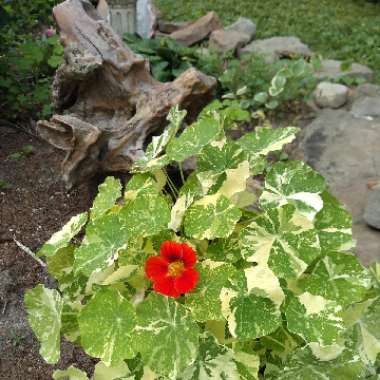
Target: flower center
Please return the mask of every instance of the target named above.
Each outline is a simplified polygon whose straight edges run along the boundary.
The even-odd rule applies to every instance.
[[[176,277],[180,275],[183,272],[184,268],[184,263],[181,261],[175,261],[171,263],[170,263],[168,267],[168,275],[172,277]]]

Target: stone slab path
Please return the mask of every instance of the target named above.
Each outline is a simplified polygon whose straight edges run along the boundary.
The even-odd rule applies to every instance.
[[[366,265],[376,260],[380,262],[380,231],[368,227],[362,217],[371,191],[367,186],[370,182],[380,180],[380,117],[357,116],[357,111],[355,114],[347,109],[334,110],[330,109],[319,110],[317,117],[310,125],[306,126],[302,144],[305,160],[313,167],[326,177],[330,190],[353,213],[354,237],[357,241],[356,253]]]

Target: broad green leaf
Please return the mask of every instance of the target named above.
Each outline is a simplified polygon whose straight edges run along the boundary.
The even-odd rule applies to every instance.
[[[290,354],[299,346],[302,344],[302,340],[293,336],[282,326],[272,334],[265,336],[260,339],[260,344],[266,349],[271,351],[271,355],[280,357],[281,362],[285,362]]]
[[[188,311],[180,304],[173,299],[152,293],[141,303],[137,306],[137,325],[134,332],[134,338],[133,343],[136,351],[141,353],[144,363],[155,372],[160,375],[175,379],[179,377],[188,366],[194,361],[198,354],[199,329],[195,321],[193,321]]]
[[[133,235],[152,236],[167,228],[171,218],[169,206],[166,198],[158,194],[148,193],[150,194],[144,194],[138,195],[135,199],[124,206],[120,212],[120,217],[129,234]]]
[[[314,218],[315,214],[322,209],[323,203],[319,194],[322,193],[325,187],[325,181],[323,177],[301,161],[288,161],[286,162],[279,162],[274,165],[268,173],[266,177],[264,190],[260,198],[260,205],[266,210],[271,208],[275,208],[288,203],[295,205],[298,209],[310,219]]]
[[[127,364],[123,361],[118,364],[113,366],[107,366],[105,363],[101,362],[97,363],[95,367],[94,375],[92,379],[93,380],[113,380],[124,379],[124,377],[130,373],[130,371]]]
[[[199,272],[200,279],[195,290],[190,293],[186,296],[186,304],[191,310],[193,318],[198,321],[217,320],[223,320],[224,318],[221,309],[221,302],[219,298],[220,293],[223,287],[225,287],[229,278],[233,276],[235,272],[233,266],[221,262],[217,262],[209,260],[205,260],[196,268]]]
[[[41,283],[34,288],[27,290],[25,294],[25,304],[28,315],[28,320],[32,329],[40,343],[40,349],[39,351],[41,355],[47,363],[52,364],[57,363],[60,357],[60,340],[61,318],[63,306],[63,301],[57,290],[45,288]]]
[[[59,288],[62,292],[66,288],[70,286],[74,280],[73,275],[74,254],[75,246],[73,245],[69,245],[58,250],[55,255],[47,257],[47,261],[48,269],[49,273],[59,282]]]
[[[198,154],[204,146],[211,142],[221,132],[221,126],[219,121],[212,115],[206,115],[190,126],[186,128],[179,137],[171,140],[166,149],[167,156],[174,161],[181,162],[191,156]]]
[[[321,361],[313,357],[309,349],[305,348],[306,349],[300,349],[295,352],[290,361],[286,363],[286,366],[273,377],[269,377],[269,379],[278,380],[362,380],[366,379],[368,374],[359,356],[346,349],[337,359],[329,361]]]
[[[307,268],[320,254],[319,242],[317,233],[314,229],[313,225],[308,219],[298,212],[294,206],[288,204],[284,206],[268,210],[256,218],[245,228],[241,231],[240,238],[240,242],[243,256],[247,261],[259,263],[267,264],[277,276],[285,279],[298,278]]]
[[[61,332],[64,337],[71,342],[76,342],[80,335],[78,321],[78,317],[79,311],[82,307],[79,301],[76,303],[64,303],[62,312],[61,323],[62,323],[61,328]]]
[[[251,153],[258,155],[267,155],[268,153],[281,150],[283,146],[291,142],[295,139],[296,135],[299,131],[299,129],[294,127],[289,127],[287,128],[257,128],[254,132],[248,133],[241,137],[237,142],[243,149]]]
[[[170,110],[167,118],[170,122],[170,124],[164,131],[161,135],[153,137],[151,142],[146,149],[144,157],[136,162],[133,167],[133,171],[140,171],[153,170],[162,167],[166,164],[168,158],[165,156],[158,157],[162,154],[170,140],[174,138],[184,119],[187,113],[185,110],[180,111],[177,105]]]
[[[85,239],[80,247],[74,253],[75,257],[74,266],[75,273],[82,273],[89,277],[93,272],[102,270],[112,265],[118,257],[120,250],[126,247],[128,239],[132,233],[118,215],[112,214],[105,215],[97,219],[87,227]]]
[[[206,256],[214,261],[226,261],[230,263],[234,263],[242,258],[239,243],[239,238],[238,234],[233,233],[228,239],[218,239],[211,242],[207,250]]]
[[[206,239],[225,238],[231,235],[237,223],[241,216],[241,211],[232,205],[228,199],[224,196],[217,193],[216,194],[206,196],[192,204],[185,213],[184,224],[186,235],[197,239]]]
[[[45,243],[38,253],[39,256],[52,256],[61,248],[66,247],[75,236],[81,231],[82,227],[86,224],[87,220],[87,213],[83,213],[75,216],[71,218],[69,222],[58,232],[54,233],[50,239]]]
[[[105,181],[100,185],[98,189],[98,193],[94,201],[90,214],[90,220],[94,220],[103,215],[107,211],[114,206],[117,199],[121,197],[121,185],[120,180],[113,177],[107,177]]]
[[[84,372],[73,366],[70,366],[68,369],[64,370],[58,370],[54,371],[53,375],[53,379],[56,380],[88,380],[87,374]]]
[[[330,300],[334,300],[342,305],[348,305],[363,300],[368,289],[370,287],[371,281],[367,270],[362,266],[357,258],[351,254],[338,252],[330,252],[318,262],[311,273],[305,276],[298,281],[297,286],[304,291],[307,291],[314,295],[318,295]]]
[[[320,296],[313,295],[307,291],[297,296],[289,295],[289,300],[286,307],[285,314],[289,331],[302,337],[307,343],[315,342],[322,346],[332,345],[339,342],[339,338],[345,329],[342,317],[342,307],[337,303]]]
[[[315,226],[318,231],[321,247],[325,251],[349,251],[354,245],[352,237],[352,218],[350,214],[332,195],[327,192],[322,193],[323,207],[316,216],[315,221]]]
[[[222,380],[237,380],[240,378],[236,364],[234,361],[234,352],[226,346],[218,344],[214,337],[205,333],[200,338],[199,354],[194,363],[186,369],[180,378],[180,380],[204,380],[209,379]]]
[[[118,364],[123,360],[134,356],[132,345],[133,330],[135,326],[135,311],[132,305],[115,289],[108,287],[98,291],[90,301],[84,306],[79,315],[79,325],[81,336],[81,344],[88,355],[102,359],[107,366]]]
[[[269,299],[264,291],[256,291],[248,292],[247,280],[243,274],[232,281],[230,286],[223,288],[220,294],[220,298],[222,306],[222,312],[228,323],[229,330],[232,336],[243,340],[260,338],[273,332],[279,328],[281,324],[281,315],[279,305]]]

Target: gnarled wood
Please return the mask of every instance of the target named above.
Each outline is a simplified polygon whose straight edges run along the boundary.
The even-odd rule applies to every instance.
[[[194,117],[199,111],[212,97],[216,80],[190,68],[174,81],[169,83],[158,82],[150,74],[149,63],[129,49],[89,3],[84,0],[67,0],[54,8],[54,15],[60,29],[61,40],[65,47],[65,61],[57,71],[53,86],[53,100],[58,113],[52,117],[50,121],[39,121],[38,128],[40,135],[57,148],[67,151],[67,155],[63,163],[63,177],[69,187],[99,171],[127,171],[135,159],[141,158],[147,138],[164,127],[167,114],[172,106],[178,104],[189,111],[189,115]]]

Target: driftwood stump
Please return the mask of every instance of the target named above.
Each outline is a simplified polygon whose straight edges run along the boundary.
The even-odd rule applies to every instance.
[[[39,121],[38,130],[41,136],[57,148],[65,150],[67,154],[62,164],[64,182],[70,187],[99,172],[120,171],[127,171],[135,160],[141,157],[147,141],[154,132],[160,132],[165,125],[167,114],[172,106],[178,104],[182,108],[188,110],[189,115],[195,117],[204,105],[212,99],[216,80],[194,69],[189,69],[171,83],[160,83],[151,76],[148,62],[131,51],[111,28],[97,13],[90,3],[84,0],[67,0],[54,8],[53,13],[59,27],[61,40],[65,48],[65,60],[57,71],[53,85],[53,100],[57,113],[48,121]]]

